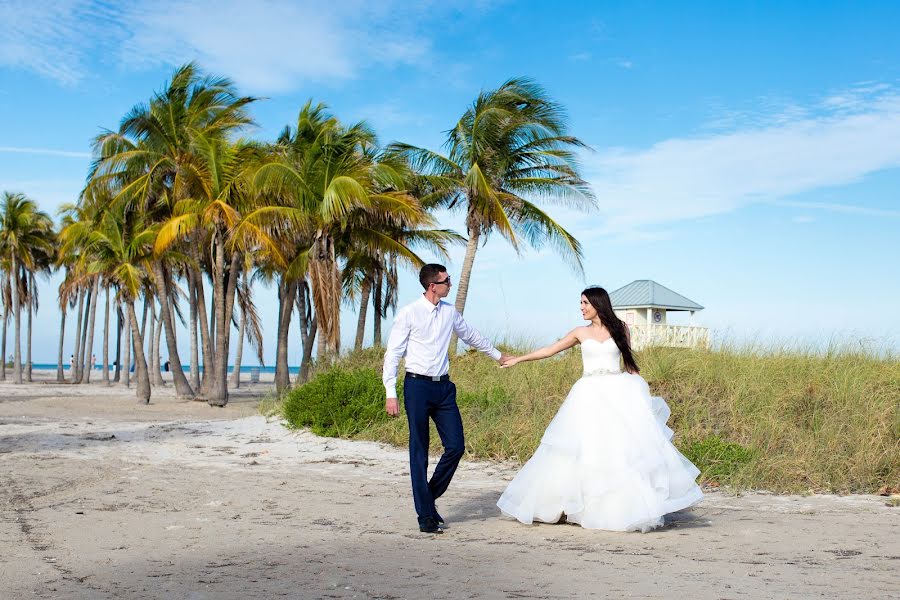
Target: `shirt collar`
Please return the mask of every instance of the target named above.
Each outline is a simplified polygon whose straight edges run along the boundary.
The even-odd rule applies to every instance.
[[[441,300],[434,306],[423,294],[420,298],[420,301],[425,308],[431,312],[438,309],[441,304]]]

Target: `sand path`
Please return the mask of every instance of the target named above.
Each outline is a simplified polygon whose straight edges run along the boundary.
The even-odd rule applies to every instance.
[[[645,535],[587,531],[572,525],[525,526],[500,518],[494,503],[515,469],[512,465],[465,461],[440,507],[450,527],[442,537],[420,534],[415,528],[404,451],[376,444],[320,438],[304,432],[292,432],[255,414],[255,401],[268,387],[262,383],[240,393],[225,410],[175,400],[168,389],[156,394],[150,407],[138,407],[124,390],[100,386],[0,385],[0,598],[121,598],[412,598],[896,598],[900,593],[900,509],[886,507],[884,497],[780,497],[758,493],[739,497],[713,492],[694,510],[674,514],[666,528]]]

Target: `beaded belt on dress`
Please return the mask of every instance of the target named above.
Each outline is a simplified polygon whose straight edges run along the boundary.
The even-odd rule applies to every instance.
[[[600,368],[589,371],[583,373],[582,377],[586,377],[608,375],[617,375],[622,373],[622,371],[617,369],[611,369]]]

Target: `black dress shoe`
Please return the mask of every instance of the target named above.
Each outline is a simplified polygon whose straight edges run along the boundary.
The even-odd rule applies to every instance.
[[[420,522],[419,527],[420,531],[422,532],[434,534],[443,534],[443,529],[434,518],[430,517],[426,517]]]

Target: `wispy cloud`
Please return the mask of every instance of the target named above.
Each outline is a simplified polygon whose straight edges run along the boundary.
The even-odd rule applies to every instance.
[[[704,136],[668,139],[642,150],[612,149],[585,158],[604,219],[603,232],[608,235],[632,234],[636,230],[732,211],[751,204],[790,201],[792,196],[812,190],[854,182],[874,172],[900,166],[900,94],[895,89],[869,84],[842,95],[839,102],[836,95],[804,110],[793,109],[765,126],[753,126]],[[890,212],[836,204],[806,205],[802,207],[872,214]]]
[[[90,158],[92,154],[85,152],[68,151],[60,150],[39,148],[17,147],[8,147],[0,146],[0,153],[27,154],[65,157],[78,158]]]
[[[581,52],[568,56],[569,60],[573,62],[582,62],[590,60],[592,58],[592,54],[589,52]]]
[[[0,3],[0,21],[3,25],[3,34],[0,38],[0,65],[31,70],[66,85],[76,84],[84,75],[84,51],[80,49],[90,46],[93,19],[88,18],[92,2],[81,0],[60,0],[52,5],[28,0],[8,0]]]
[[[374,3],[352,0],[323,3],[309,1],[265,0],[249,3],[238,0],[162,0],[154,3],[112,4],[98,0],[60,0],[51,4],[24,0],[8,0],[0,4],[0,22],[4,23],[4,33],[0,40],[0,66],[28,69],[67,85],[75,84],[89,74],[91,56],[103,56],[128,69],[178,64],[196,59],[211,71],[226,73],[254,94],[294,89],[306,82],[334,82],[357,77],[366,67],[427,64],[431,50],[428,28],[419,21],[449,8],[438,5],[406,8],[397,0]]]
[[[880,209],[848,204],[815,202],[787,201],[779,201],[774,203],[775,205],[798,208],[820,210],[831,212],[869,216],[895,218],[900,218],[900,210]]]
[[[140,61],[151,64],[176,64],[195,57],[212,71],[229,73],[234,79],[251,90],[267,92],[291,89],[310,81],[339,81],[357,76],[361,69],[374,64],[412,64],[424,59],[429,51],[429,40],[416,34],[411,24],[397,18],[394,3],[332,2],[325,7],[320,2],[275,0],[248,3],[241,0],[166,0],[127,9],[127,22],[133,23],[124,46],[123,57],[124,62]]]

